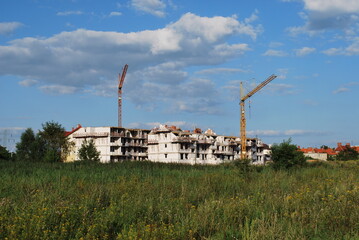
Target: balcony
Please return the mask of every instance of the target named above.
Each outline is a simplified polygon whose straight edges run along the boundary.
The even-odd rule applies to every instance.
[[[179,149],[178,152],[181,153],[191,153],[191,149]]]
[[[158,140],[153,140],[149,139],[147,143],[149,145],[153,145],[158,144]]]
[[[172,142],[190,142],[194,139],[191,138],[185,137],[177,137],[173,139],[172,138]]]
[[[211,145],[212,143],[212,141],[208,140],[198,140],[198,144],[206,144]]]
[[[112,137],[125,137],[125,135],[122,131],[121,133],[115,132],[111,132],[110,135]]]
[[[146,157],[147,155],[147,153],[139,153],[136,152],[131,154],[133,156]]]
[[[217,150],[213,153],[219,155],[234,155],[234,152],[232,151],[223,151]]]
[[[75,138],[92,137],[107,137],[109,135],[108,132],[86,132],[82,133],[74,133],[73,136]]]

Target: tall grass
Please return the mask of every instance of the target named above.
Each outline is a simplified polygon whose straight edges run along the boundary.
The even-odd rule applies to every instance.
[[[130,162],[111,164],[81,164],[0,162],[0,239],[339,239],[359,239],[359,164],[355,162],[351,163],[341,163],[321,164],[291,171],[274,171],[270,168],[250,169],[246,171],[233,165],[213,166],[194,166],[150,163],[146,162]]]

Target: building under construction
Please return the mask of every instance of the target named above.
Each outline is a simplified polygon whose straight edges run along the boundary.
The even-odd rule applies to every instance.
[[[241,114],[240,123],[241,137],[225,136],[218,135],[209,129],[203,133],[199,128],[192,131],[184,131],[174,126],[170,126],[162,125],[151,130],[141,129],[130,129],[122,127],[122,89],[127,71],[128,67],[126,63],[118,79],[118,127],[78,127],[67,133],[69,140],[74,143],[74,147],[68,156],[66,161],[74,161],[78,160],[77,153],[84,141],[91,139],[93,140],[97,149],[100,153],[101,162],[114,162],[130,160],[147,160],[156,162],[198,164],[217,164],[238,159],[249,158],[253,164],[263,164],[270,159],[269,147],[256,138],[247,138],[246,134],[245,101],[277,77],[272,75],[247,94],[243,93],[241,83],[241,93],[240,110]]]
[[[182,130],[174,126],[161,125],[151,130],[141,129],[132,129],[116,127],[84,127],[80,126],[67,133],[69,140],[74,143],[73,147],[67,158],[68,162],[79,160],[78,157],[78,152],[84,141],[93,140],[96,147],[100,154],[100,161],[104,163],[126,161],[140,161],[147,160],[155,162],[172,163],[201,164],[218,164],[235,160],[240,158],[241,144],[240,138],[231,136],[218,135],[209,129],[204,132],[198,128],[192,131]],[[263,144],[258,138],[249,138],[246,142],[246,151],[253,164],[264,164],[270,157],[268,145]]]

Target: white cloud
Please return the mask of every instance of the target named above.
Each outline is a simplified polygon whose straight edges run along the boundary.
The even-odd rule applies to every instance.
[[[277,69],[277,78],[280,79],[286,79],[287,77],[287,75],[289,71],[289,69],[285,68],[279,68],[281,69]]]
[[[353,81],[355,82],[350,82],[345,84],[337,89],[333,91],[333,94],[335,94],[347,92],[351,91],[351,89],[359,85],[359,82],[357,81]]]
[[[14,40],[5,45],[0,45],[0,75],[13,75],[28,79],[36,79],[44,92],[54,94],[65,94],[82,91],[105,96],[112,96],[116,95],[117,74],[126,62],[129,66],[124,87],[124,97],[130,99],[139,107],[154,107],[157,102],[166,101],[170,107],[177,107],[184,111],[195,111],[188,105],[190,101],[201,102],[200,112],[208,111],[213,113],[218,104],[216,99],[200,89],[206,89],[213,92],[213,87],[211,81],[195,79],[188,79],[188,75],[185,69],[192,66],[214,66],[225,62],[232,58],[237,57],[250,50],[248,44],[239,42],[230,44],[226,41],[229,37],[236,35],[245,35],[255,39],[260,32],[256,26],[238,21],[235,17],[200,17],[188,12],[178,20],[161,29],[127,33],[96,31],[81,29],[69,32],[63,32],[48,38],[41,37],[37,38],[30,37]],[[195,94],[187,89],[193,85],[201,90]],[[211,105],[211,109],[205,107]],[[202,86],[198,85],[201,81]]]
[[[281,50],[276,50],[270,49],[266,51],[263,55],[264,56],[269,56],[282,57],[287,56],[287,53]]]
[[[292,27],[288,29],[291,34],[294,35],[302,33],[306,33],[310,35],[326,30],[331,29],[342,29],[346,34],[354,32],[349,28],[358,22],[359,6],[359,1],[355,0],[301,0],[304,4],[304,9],[306,13],[300,13],[306,22],[303,26]]]
[[[159,0],[131,0],[131,4],[136,10],[148,13],[155,16],[160,17],[164,17],[165,15],[165,11],[166,5],[163,1]]]
[[[350,56],[359,55],[359,37],[357,37],[352,39],[352,43],[348,46],[347,47],[331,48],[323,51],[323,53],[330,56],[339,55],[345,55]]]
[[[128,124],[128,127],[131,128],[152,129],[161,125],[175,126],[185,130],[186,129],[194,129],[194,124],[189,123],[185,121],[167,121],[167,122],[160,123],[162,122],[145,122],[147,123],[139,122],[133,122]]]
[[[304,0],[305,6],[307,10],[325,13],[331,13],[335,14],[344,13],[359,13],[359,1],[355,0]]]
[[[24,87],[29,87],[37,84],[38,82],[37,80],[31,79],[26,79],[24,80],[19,82],[19,86],[20,85]]]
[[[316,50],[317,49],[308,47],[304,47],[300,49],[296,49],[294,50],[297,56],[304,56],[312,53],[316,51]]]
[[[76,15],[80,15],[85,14],[81,11],[62,11],[64,12],[59,12],[55,15],[59,16],[63,16]]]
[[[18,28],[22,26],[23,26],[23,24],[19,22],[0,22],[0,35],[7,35],[12,33]]]
[[[301,136],[307,135],[311,136],[312,135],[325,134],[325,133],[317,131],[309,130],[292,129],[290,130],[257,130],[247,131],[247,134],[251,136],[261,136],[274,137],[278,137],[282,136],[282,137]]]
[[[215,74],[232,73],[240,73],[249,72],[246,70],[235,68],[211,68],[209,69],[204,69],[196,72],[196,74],[201,74],[210,75]]]
[[[123,14],[120,12],[112,12],[108,15],[111,17],[116,16],[120,16]]]
[[[46,93],[50,94],[59,95],[66,94],[70,94],[75,93],[76,89],[76,87],[69,86],[55,85],[43,85],[45,86],[41,86],[40,89],[41,90]]]
[[[341,87],[332,92],[335,94],[342,93],[350,91],[350,89],[345,87]]]

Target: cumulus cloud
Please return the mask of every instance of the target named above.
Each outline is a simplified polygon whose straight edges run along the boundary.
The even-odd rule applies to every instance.
[[[297,57],[298,56],[304,56],[312,53],[316,51],[316,49],[314,48],[306,47],[302,47],[304,48],[296,49],[294,50]]]
[[[165,11],[166,5],[163,1],[159,0],[131,0],[131,4],[136,10],[151,14],[152,15],[159,17],[164,17],[165,15]]]
[[[302,33],[306,33],[311,35],[316,33],[322,31],[330,29],[340,29],[345,30],[349,28],[358,22],[359,8],[359,1],[355,0],[301,0],[304,4],[304,8],[305,12],[300,13],[306,22],[303,26],[292,27],[288,29],[290,33],[294,35]]]
[[[201,17],[191,13],[186,13],[179,20],[159,29],[127,33],[96,31],[81,29],[69,32],[62,32],[48,38],[38,37],[40,38],[28,37],[11,41],[6,45],[0,45],[0,75],[13,75],[28,79],[36,79],[44,92],[55,94],[68,94],[77,91],[84,91],[100,95],[111,96],[116,94],[117,74],[126,62],[129,66],[124,87],[124,97],[134,102],[139,107],[165,101],[170,105],[184,111],[194,111],[194,109],[186,105],[189,101],[200,102],[203,106],[208,105],[216,106],[213,99],[201,90],[213,88],[212,83],[205,79],[188,79],[188,75],[185,69],[191,66],[212,66],[223,63],[234,57],[238,57],[250,50],[249,45],[243,42],[229,43],[225,40],[234,35],[245,35],[254,40],[261,31],[258,26],[239,21],[235,16],[227,17]],[[194,84],[199,90],[197,94],[188,91]],[[199,107],[200,111],[214,112],[211,108]],[[196,86],[199,82],[203,86]],[[148,99],[153,100],[150,104]]]
[[[352,43],[348,46],[347,47],[331,48],[323,51],[323,53],[330,56],[339,55],[343,55],[350,56],[359,55],[359,37],[358,37],[351,39]]]
[[[31,79],[26,79],[24,80],[19,82],[19,86],[20,85],[24,87],[28,87],[36,85],[38,82],[37,80]]]
[[[355,0],[308,0],[304,0],[306,10],[307,9],[313,11],[327,13],[327,14],[331,13],[335,14],[342,13],[358,13],[359,11],[359,1]]]
[[[267,56],[282,57],[287,56],[287,53],[281,50],[276,50],[271,49],[267,50],[264,54],[263,52],[263,56]]]
[[[18,28],[22,26],[23,26],[23,24],[19,22],[0,22],[0,35],[7,35],[12,33]]]

